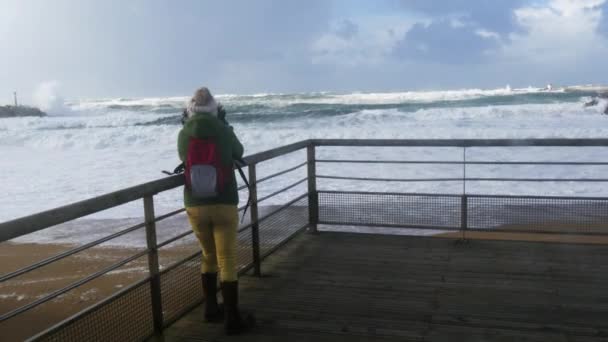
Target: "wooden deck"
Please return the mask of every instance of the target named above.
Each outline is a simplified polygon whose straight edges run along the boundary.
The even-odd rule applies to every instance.
[[[222,332],[222,326],[203,323],[201,306],[165,330],[164,341],[478,341],[608,341],[608,249],[604,246],[498,241],[471,241],[463,243],[443,238],[392,236],[324,232],[318,235],[302,234],[263,262],[263,278],[241,277],[241,306],[255,312],[259,325],[255,331],[243,337],[225,337]]]

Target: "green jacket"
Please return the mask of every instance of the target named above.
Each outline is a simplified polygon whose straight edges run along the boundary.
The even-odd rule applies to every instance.
[[[221,162],[227,166],[232,166],[234,160],[242,158],[244,150],[242,145],[236,136],[232,128],[213,115],[208,113],[197,113],[186,121],[178,136],[178,151],[180,160],[184,162],[186,161],[189,142],[191,137],[202,138],[215,137],[215,140],[220,150]],[[184,202],[186,207],[217,204],[238,205],[239,201],[236,179],[232,171],[231,178],[220,195],[214,198],[206,199],[196,199],[191,195],[191,190],[184,186]]]

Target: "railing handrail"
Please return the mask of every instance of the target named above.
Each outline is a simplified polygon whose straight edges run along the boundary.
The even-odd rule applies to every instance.
[[[79,218],[137,200],[150,195],[175,188],[184,184],[184,180],[182,176],[177,175],[142,184],[85,200],[35,214],[5,222],[0,223],[0,243],[12,239]]]
[[[184,184],[183,176],[171,176],[89,199],[13,220],[0,223],[0,243],[9,240],[101,211],[140,199],[146,196],[151,195],[178,187]],[[258,153],[243,158],[247,165],[255,164],[311,146],[323,146],[400,147],[513,147],[555,146],[559,147],[608,146],[608,139],[562,139],[557,139],[313,139],[305,140]]]
[[[265,161],[293,152],[297,151],[306,147],[312,143],[312,140],[303,140],[301,141],[275,148],[265,151],[250,155],[243,158],[246,164],[247,165],[256,164]]]
[[[559,147],[563,147],[568,146],[572,147],[595,146],[608,146],[608,139],[600,138],[578,139],[556,138],[541,139],[312,139],[311,143],[316,146],[346,146],[377,147],[526,147],[543,146],[548,147],[552,146]]]

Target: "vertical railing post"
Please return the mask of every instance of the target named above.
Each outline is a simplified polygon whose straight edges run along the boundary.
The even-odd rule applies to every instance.
[[[254,163],[248,165],[249,181],[250,189],[249,187],[251,201],[250,206],[251,229],[252,235],[252,248],[254,268],[254,276],[261,276],[260,242],[259,237],[259,224],[258,220],[259,218],[258,207],[256,164]]]
[[[163,329],[163,315],[161,291],[157,242],[153,196],[150,195],[143,198],[144,202],[145,223],[146,233],[146,239],[148,251],[148,259],[150,279],[151,297],[153,319],[154,329],[156,334],[161,334]]]
[[[468,222],[468,200],[466,186],[466,182],[467,178],[466,171],[467,162],[466,153],[466,146],[463,146],[463,162],[462,181],[462,185],[461,208],[461,223],[460,227],[462,234],[463,241],[466,237],[466,233]]]
[[[319,231],[317,229],[319,213],[319,205],[318,194],[316,186],[316,160],[315,147],[314,143],[310,143],[307,147],[307,160],[308,172],[307,176],[308,180],[308,196],[309,218],[309,233],[316,233]]]
[[[464,233],[467,229],[468,221],[468,197],[464,193],[461,197],[461,225],[460,229],[462,230],[463,236],[464,238]]]

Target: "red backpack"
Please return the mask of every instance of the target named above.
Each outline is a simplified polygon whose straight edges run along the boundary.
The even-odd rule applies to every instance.
[[[201,139],[192,137],[189,142],[185,167],[185,178],[186,185],[192,192],[193,197],[203,199],[216,197],[223,192],[226,185],[230,180],[232,170],[232,166],[226,166],[222,165],[219,147],[212,138],[207,138]]]

